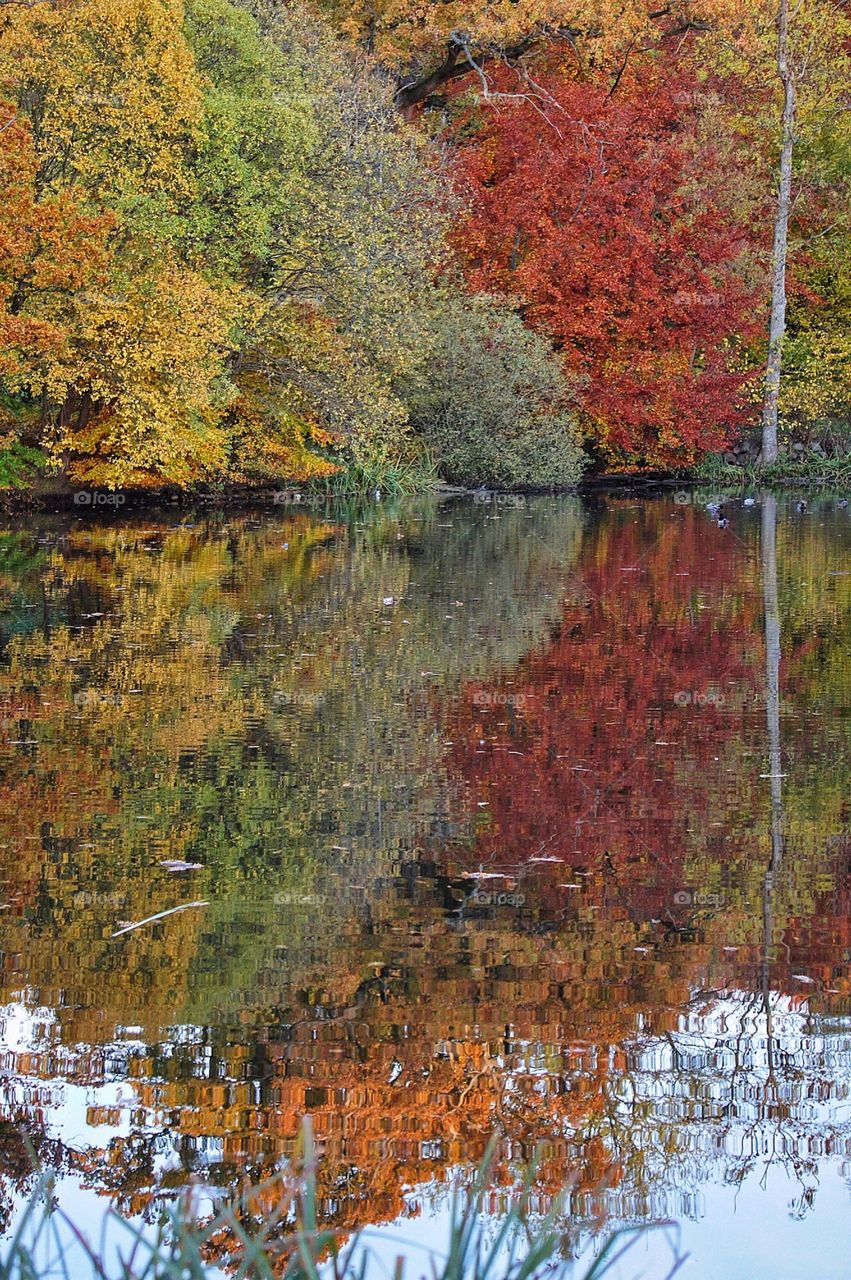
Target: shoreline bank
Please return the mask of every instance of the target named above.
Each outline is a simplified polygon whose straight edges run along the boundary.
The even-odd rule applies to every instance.
[[[96,510],[103,513],[161,507],[207,506],[214,509],[238,506],[264,506],[310,509],[343,503],[372,502],[431,494],[443,498],[462,497],[487,498],[491,495],[539,496],[613,492],[650,494],[715,488],[740,489],[842,489],[851,487],[851,457],[832,460],[822,466],[806,466],[798,462],[782,463],[765,470],[709,460],[689,472],[603,472],[588,474],[575,486],[556,488],[520,486],[509,489],[495,485],[463,486],[439,482],[423,484],[403,493],[372,491],[331,491],[292,481],[260,486],[234,484],[215,489],[129,489],[113,490],[53,485],[0,492],[0,510],[92,513]]]

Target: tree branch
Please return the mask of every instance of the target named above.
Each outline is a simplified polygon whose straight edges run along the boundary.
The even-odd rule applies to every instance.
[[[471,39],[467,33],[458,31],[450,33],[443,61],[426,75],[413,75],[398,86],[395,96],[396,104],[406,114],[445,84],[474,73],[481,75],[486,64],[496,61],[510,64],[519,60],[536,45],[543,42],[568,44],[577,53],[577,40],[600,38],[603,29],[596,27],[584,29],[540,24],[515,45],[506,47],[483,46],[471,53]],[[709,31],[709,24],[699,19],[679,19],[669,30],[662,30],[665,39],[692,31]],[[616,91],[641,33],[636,32],[629,44],[609,94]],[[650,12],[647,17],[650,22],[658,22],[673,15],[674,6],[666,5]]]
[[[439,89],[442,85],[475,72],[481,74],[484,65],[495,61],[511,63],[520,58],[549,33],[537,30],[515,45],[503,48],[483,47],[475,57],[472,53],[468,36],[460,31],[451,33],[443,62],[426,76],[411,79],[400,85],[396,92],[395,99],[398,106],[406,113]],[[580,32],[568,32],[559,32],[559,38],[572,40]]]

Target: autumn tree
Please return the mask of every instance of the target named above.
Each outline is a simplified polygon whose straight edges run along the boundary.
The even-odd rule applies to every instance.
[[[404,450],[409,413],[396,384],[419,366],[429,345],[428,318],[435,269],[446,256],[446,188],[426,140],[399,120],[386,76],[367,59],[342,47],[322,24],[301,10],[265,5],[260,10],[262,29],[302,84],[302,102],[308,104],[313,136],[298,192],[281,211],[262,284],[265,310],[249,336],[243,365],[246,376],[290,386],[294,411],[314,417],[342,440],[343,455],[356,464]]]
[[[593,444],[610,464],[635,466],[686,465],[706,451],[723,447],[732,428],[746,418],[748,371],[737,358],[737,341],[753,332],[758,319],[752,235],[746,214],[731,207],[735,160],[728,147],[701,128],[701,96],[687,78],[645,69],[614,95],[598,82],[582,83],[558,73],[541,79],[538,99],[525,95],[502,110],[476,116],[472,143],[462,143],[461,183],[472,199],[469,218],[455,237],[472,289],[492,289],[517,296],[525,321],[556,340]],[[515,82],[502,77],[496,90],[509,94]]]
[[[199,136],[202,88],[181,28],[182,9],[168,0],[117,0],[108,6],[75,0],[11,8],[4,14],[0,47],[0,81],[30,132],[35,155],[34,190],[38,198],[55,199],[70,186],[88,212],[109,213],[108,261],[95,288],[78,279],[66,297],[66,340],[39,363],[27,363],[18,382],[39,403],[44,443],[76,480],[109,486],[166,477],[182,482],[219,463],[223,445],[215,435],[215,405],[221,394],[221,346],[229,320],[229,301],[172,249],[175,225],[194,185],[185,158]],[[22,313],[34,312],[38,299],[23,298]],[[194,317],[199,342],[186,344]]]
[[[787,294],[796,288],[796,278],[807,277],[810,242],[815,242],[815,256],[822,259],[821,279],[841,304],[842,284],[835,290],[836,275],[842,276],[848,233],[848,183],[847,158],[851,141],[848,119],[851,72],[851,26],[846,5],[832,0],[806,0],[791,7],[787,0],[779,0],[772,24],[757,22],[755,35],[738,68],[743,80],[752,82],[774,62],[780,102],[775,109],[780,121],[772,127],[777,177],[774,206],[768,344],[762,412],[762,463],[770,465],[778,458],[778,427],[782,402],[781,376],[787,327]],[[836,339],[818,342],[831,367],[839,355],[841,368],[843,339],[839,332]],[[798,307],[799,331],[819,327],[819,319],[809,320]],[[811,292],[812,311],[818,313],[819,295]],[[827,266],[824,257],[832,257],[835,267]],[[796,209],[796,195],[806,204]],[[844,151],[846,165],[836,163]],[[824,236],[827,244],[816,243]]]
[[[18,117],[12,104],[4,101],[0,105],[0,184],[5,195],[0,210],[0,375],[9,397],[26,387],[35,369],[44,376],[68,345],[75,314],[74,299],[81,289],[103,282],[107,258],[107,239],[113,220],[108,216],[86,214],[81,190],[68,187],[38,192],[38,160],[30,127]],[[8,421],[0,455],[11,469],[10,480],[16,480],[16,458],[22,465],[37,459],[30,446],[39,438],[30,421],[7,405]]]

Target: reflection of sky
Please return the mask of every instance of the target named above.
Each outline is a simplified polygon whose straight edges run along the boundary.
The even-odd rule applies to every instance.
[[[75,1083],[78,1055],[94,1056],[90,1046],[63,1047],[58,1043],[59,1023],[53,1009],[39,1007],[29,1009],[21,1002],[0,1006],[0,1061],[14,1066],[15,1074],[2,1080],[4,1110],[9,1111],[32,1104],[35,1095],[44,1111],[43,1118],[48,1135],[79,1151],[92,1144],[105,1145],[112,1137],[125,1137],[145,1131],[145,1124],[140,1125],[139,1099],[134,1085],[125,1078],[127,1060],[135,1053],[144,1054],[146,1046],[138,1037],[138,1027],[116,1028],[121,1040],[100,1046],[94,1053],[111,1066],[103,1072],[114,1077],[100,1082]],[[180,1167],[180,1160],[166,1147],[154,1160],[155,1176]],[[196,1042],[201,1030],[188,1024],[172,1028],[171,1045]],[[37,1071],[26,1072],[27,1057],[38,1055],[49,1056],[51,1069],[48,1081]],[[164,1117],[151,1111],[146,1117],[148,1126],[162,1127]],[[215,1149],[218,1140],[212,1137],[206,1142]],[[100,1124],[96,1118],[99,1114],[106,1117]]]
[[[73,1069],[74,1053],[56,1044],[52,1033],[59,1030],[54,1011],[44,1008],[27,1009],[23,1004],[13,1003],[0,1008],[0,1062],[18,1059],[16,1065],[20,1068],[20,1055],[50,1053],[54,1068],[50,1085],[37,1077],[29,1078],[44,1105],[45,1090],[49,1086],[49,1112],[45,1116],[47,1132],[68,1146],[80,1150],[93,1143],[103,1143],[113,1136],[126,1136],[135,1128],[132,1105],[135,1095],[132,1087],[121,1079],[98,1084],[78,1084],[62,1076]],[[112,1245],[127,1246],[127,1233],[118,1222],[112,1222],[102,1237],[106,1204],[102,1192],[84,1187],[78,1175],[64,1175],[55,1186],[55,1200],[67,1216],[106,1257]],[[26,1073],[3,1080],[4,1109],[12,1111],[27,1101],[30,1090]],[[46,1241],[37,1246],[36,1258],[43,1268],[40,1274],[45,1278],[62,1275],[62,1269],[51,1271],[48,1260],[55,1258],[55,1246]],[[24,1200],[8,1224],[6,1239],[14,1235],[27,1208]],[[168,1152],[154,1166],[158,1176],[179,1164]],[[107,1123],[95,1125],[92,1108],[109,1108]],[[141,1049],[139,1042],[130,1039],[122,1042],[121,1049]]]
[[[819,1190],[813,1210],[801,1220],[795,1214],[801,1187],[781,1169],[757,1170],[738,1187],[711,1185],[701,1191],[699,1220],[681,1222],[676,1230],[656,1230],[637,1235],[619,1263],[605,1274],[609,1280],[660,1280],[668,1275],[677,1256],[689,1255],[678,1274],[689,1280],[793,1280],[805,1276],[817,1276],[819,1280],[849,1280],[848,1258],[851,1253],[851,1193],[836,1160],[831,1160],[820,1167]],[[445,1196],[440,1197],[438,1209],[430,1213],[428,1188],[418,1188],[410,1198],[423,1206],[418,1218],[403,1217],[385,1226],[370,1229],[363,1238],[378,1263],[373,1280],[392,1280],[396,1257],[408,1257],[407,1280],[431,1274],[429,1250],[441,1251],[448,1239],[451,1213]],[[577,1278],[586,1274],[600,1245],[599,1241],[585,1246],[574,1267]]]
[[[643,1149],[652,1212],[679,1220],[679,1250],[690,1255],[681,1273],[698,1280],[774,1280],[807,1275],[823,1280],[846,1280],[851,1232],[851,1196],[846,1178],[851,1167],[851,1038],[845,1025],[834,1020],[826,1033],[804,1004],[774,993],[770,997],[772,1059],[769,1055],[769,1019],[762,1001],[749,991],[724,995],[683,1018],[680,1030],[667,1037],[647,1037],[627,1046],[628,1066],[613,1097],[614,1113],[630,1129],[630,1111],[650,1107],[632,1136]],[[91,1122],[91,1107],[111,1107],[109,1134],[139,1131],[138,1101],[131,1086],[117,1079],[99,1085],[72,1083],[74,1050],[63,1050],[54,1042],[55,1017],[50,1010],[11,1004],[0,1010],[0,1046],[5,1057],[50,1051],[56,1060],[49,1121],[51,1135],[76,1148],[106,1140]],[[450,1207],[445,1183],[414,1187],[406,1198],[412,1215],[367,1231],[366,1238],[382,1273],[390,1277],[399,1252],[409,1257],[408,1277],[430,1273],[426,1250],[443,1248],[448,1239]],[[610,1275],[612,1280],[666,1276],[672,1263],[671,1237],[664,1231],[640,1236]],[[105,1205],[102,1195],[84,1188],[77,1176],[66,1176],[56,1190],[62,1209],[93,1238],[98,1238]],[[605,1197],[612,1223],[643,1216],[627,1180]],[[180,1164],[167,1145],[157,1162],[157,1177]],[[4,1085],[21,1102],[29,1084],[25,1075]],[[765,1105],[772,1062],[774,1067],[774,1097],[782,1107]],[[588,1243],[579,1261],[588,1265],[596,1245]],[[120,1050],[141,1048],[129,1032]],[[122,1229],[113,1223],[107,1238],[120,1239]],[[174,1036],[192,1035],[192,1028],[174,1028]],[[731,1097],[736,1104],[732,1115],[723,1108]],[[666,1130],[674,1143],[667,1149]]]
[[[746,1179],[740,1188],[709,1186],[701,1195],[701,1218],[680,1224],[677,1233],[651,1230],[636,1238],[620,1263],[607,1274],[610,1280],[662,1280],[670,1271],[674,1257],[674,1239],[680,1255],[689,1255],[679,1274],[692,1280],[790,1280],[810,1274],[821,1280],[847,1280],[851,1237],[851,1193],[834,1160],[821,1166],[819,1190],[813,1210],[801,1221],[794,1213],[799,1187],[782,1170],[774,1169],[763,1182],[760,1172]],[[376,1264],[371,1280],[392,1280],[396,1259],[401,1253],[407,1260],[405,1273],[409,1280],[431,1275],[430,1252],[442,1253],[449,1238],[450,1210],[445,1194],[438,1197],[435,1212],[428,1211],[429,1188],[419,1188],[409,1197],[423,1205],[420,1217],[403,1217],[383,1226],[369,1229],[363,1236]],[[104,1201],[93,1192],[84,1190],[75,1178],[66,1178],[61,1185],[61,1207],[93,1239],[99,1242]],[[106,1235],[102,1252],[106,1257],[115,1246],[127,1246],[127,1236],[114,1222]],[[587,1271],[598,1245],[589,1244],[575,1266],[577,1278]]]
[[[775,1101],[789,1107],[789,1117],[803,1133],[812,1125],[828,1126],[851,1121],[851,1027],[847,1019],[823,1020],[809,1012],[808,1003],[770,991],[767,1011],[761,993],[730,992],[695,1013],[684,1015],[677,1034],[646,1039],[630,1047],[631,1076],[638,1094],[655,1099],[657,1114],[669,1121],[694,1119],[698,1123],[707,1116],[722,1113],[736,1123],[750,1125],[765,1119],[765,1103]],[[692,1107],[679,1107],[678,1101],[690,1102]]]
[[[0,1063],[10,1055],[50,1052],[55,1058],[55,1084],[51,1085],[48,1127],[51,1136],[78,1150],[93,1142],[104,1141],[102,1129],[106,1128],[109,1136],[127,1136],[136,1126],[132,1125],[134,1092],[130,1086],[120,1080],[97,1085],[77,1084],[63,1079],[63,1055],[72,1066],[73,1054],[55,1044],[51,1033],[58,1026],[54,1011],[43,1008],[27,1009],[23,1004],[13,1003],[0,1008]],[[55,1202],[71,1222],[83,1233],[102,1258],[109,1260],[116,1250],[126,1257],[132,1246],[132,1232],[141,1228],[148,1237],[156,1229],[133,1218],[129,1229],[115,1218],[105,1216],[106,1203],[101,1192],[84,1186],[78,1174],[62,1176],[55,1185]],[[67,1279],[67,1274],[58,1260],[55,1236],[33,1240],[32,1228],[24,1226],[23,1239],[32,1244],[41,1280]],[[54,1231],[59,1233],[69,1251],[65,1260],[72,1276],[91,1273],[68,1226],[54,1218]],[[24,1102],[27,1090],[26,1075],[2,1082],[7,1108]],[[4,1239],[10,1239],[20,1228],[28,1205],[23,1200],[10,1222]],[[180,1164],[166,1153],[154,1163],[157,1177]],[[108,1124],[98,1126],[92,1123],[92,1108],[110,1108]],[[120,1047],[141,1049],[142,1045],[128,1038]],[[37,1081],[43,1096],[44,1081]],[[210,1278],[221,1274],[211,1269]]]
[[[49,1053],[55,1062],[50,1085],[50,1110],[45,1118],[51,1136],[72,1147],[80,1148],[99,1139],[89,1114],[90,1107],[111,1108],[109,1134],[129,1135],[131,1115],[128,1103],[132,1090],[120,1081],[112,1081],[98,1085],[78,1084],[63,1078],[63,1067],[72,1068],[73,1055],[56,1044],[50,1031],[59,1024],[52,1010],[43,1008],[31,1010],[20,1004],[10,1004],[0,1008],[0,1052],[5,1056]],[[26,1101],[27,1077],[25,1073],[3,1081],[5,1107],[10,1110]],[[46,1086],[42,1078],[38,1078],[38,1093],[44,1098]],[[63,1064],[63,1056],[68,1058],[67,1064]]]
[[[28,1247],[36,1263],[40,1280],[94,1280],[91,1267],[72,1227],[81,1232],[98,1257],[105,1263],[108,1274],[122,1275],[120,1260],[135,1255],[136,1265],[133,1274],[143,1273],[147,1254],[136,1242],[137,1233],[144,1240],[153,1240],[157,1231],[156,1224],[147,1224],[140,1218],[122,1220],[113,1214],[106,1215],[103,1197],[91,1189],[84,1188],[76,1176],[67,1176],[60,1183],[56,1200],[67,1219],[53,1217],[51,1235],[41,1232],[36,1237],[32,1223],[21,1226],[25,1209],[24,1205],[12,1221],[9,1236],[21,1229],[21,1238]],[[219,1269],[211,1267],[204,1274],[211,1280],[225,1276]],[[198,1205],[201,1213],[209,1212],[210,1203],[201,1198]],[[64,1258],[60,1262],[56,1236],[62,1241]]]

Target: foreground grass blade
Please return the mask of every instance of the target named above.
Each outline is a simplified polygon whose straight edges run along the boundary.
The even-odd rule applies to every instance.
[[[10,1242],[0,1256],[0,1280],[210,1280],[224,1271],[240,1280],[387,1280],[387,1267],[357,1232],[342,1249],[337,1231],[320,1226],[316,1149],[310,1122],[303,1124],[298,1162],[288,1175],[253,1188],[199,1222],[197,1201],[191,1191],[163,1212],[154,1231],[109,1212],[96,1254],[82,1231],[62,1210],[53,1209],[54,1186],[51,1176],[43,1174]],[[575,1275],[565,1251],[563,1224],[568,1189],[555,1199],[544,1219],[534,1222],[529,1215],[538,1161],[533,1160],[514,1199],[496,1223],[487,1211],[486,1196],[492,1186],[497,1143],[492,1140],[467,1192],[455,1187],[452,1193],[446,1251],[429,1249],[428,1257],[432,1280],[567,1280]],[[648,1228],[634,1227],[615,1233],[601,1250],[582,1280],[603,1280],[625,1257]],[[405,1280],[407,1259],[401,1252],[394,1261],[392,1280]],[[668,1273],[654,1280],[670,1280],[685,1260],[670,1240],[674,1263]],[[113,1241],[116,1231],[128,1241],[126,1251]]]

